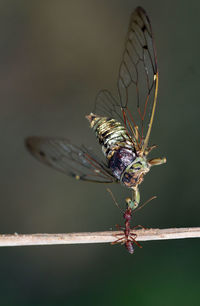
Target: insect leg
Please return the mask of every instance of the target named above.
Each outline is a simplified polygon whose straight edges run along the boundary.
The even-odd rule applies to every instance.
[[[137,225],[133,227],[132,226],[131,230],[134,229],[139,228],[146,229],[148,228],[146,228],[142,225]]]
[[[148,161],[148,163],[151,165],[149,166],[160,165],[166,163],[166,158],[165,157],[163,158],[155,158]]]
[[[142,248],[142,245],[134,239],[137,237],[135,237],[133,238],[131,234],[129,237],[129,239],[135,243],[138,247]]]
[[[133,209],[136,209],[138,207],[140,200],[140,193],[138,187],[134,187],[132,191],[132,202],[136,205],[134,205]]]
[[[124,228],[118,224],[114,225],[116,226],[117,230],[124,230]]]
[[[125,243],[125,239],[124,236],[120,238],[112,242],[111,241],[111,245],[118,244],[119,243],[124,244]],[[117,236],[117,235],[116,234],[116,236]]]
[[[152,145],[152,146],[146,149],[145,152],[145,156],[146,156],[154,149],[158,147],[158,145]]]

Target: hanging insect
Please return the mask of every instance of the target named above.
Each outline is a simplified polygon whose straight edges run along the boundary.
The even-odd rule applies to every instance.
[[[38,159],[44,163],[79,180],[94,182],[106,183],[119,182],[133,191],[132,199],[133,205],[138,205],[140,201],[140,196],[138,186],[143,180],[144,175],[150,170],[151,166],[166,163],[166,158],[156,158],[148,160],[147,156],[155,146],[148,146],[149,139],[155,112],[158,88],[158,74],[156,52],[153,39],[151,24],[147,15],[143,8],[137,7],[131,16],[130,22],[121,64],[120,65],[117,85],[119,97],[119,102],[115,99],[109,91],[105,90],[100,91],[96,98],[94,112],[85,117],[90,121],[90,127],[94,130],[104,153],[107,161],[102,161],[90,150],[83,146],[78,147],[70,143],[70,141],[65,139],[40,137],[31,137],[27,138],[26,143],[28,150]]]

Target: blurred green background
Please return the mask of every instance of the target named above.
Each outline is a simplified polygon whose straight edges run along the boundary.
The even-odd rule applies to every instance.
[[[57,1],[6,1],[0,1],[0,134],[1,144],[0,157],[1,163],[0,170],[0,233],[49,233],[89,231],[100,231],[114,229],[116,223],[123,224],[122,215],[113,203],[104,186],[75,181],[39,163],[31,157],[24,147],[24,138],[30,135],[59,136],[70,138],[76,144],[84,143],[96,147],[95,136],[90,129],[85,117],[92,109],[96,93],[102,88],[108,88],[115,94],[118,69],[122,53],[130,15],[133,9],[139,5],[144,7],[151,19],[157,48],[160,77],[158,104],[151,140],[160,146],[151,156],[167,156],[167,164],[153,169],[146,177],[141,187],[141,203],[156,194],[159,198],[135,215],[134,224],[142,224],[147,227],[176,227],[199,226],[199,155],[200,75],[200,1],[143,1],[137,2],[126,0],[99,1],[95,0]],[[199,265],[200,245],[198,239],[142,243],[143,249],[137,249],[132,257],[122,246],[111,246],[109,244],[4,248],[0,248],[0,305],[119,305],[199,305],[200,294]],[[128,191],[118,185],[114,187],[115,196],[122,205]]]

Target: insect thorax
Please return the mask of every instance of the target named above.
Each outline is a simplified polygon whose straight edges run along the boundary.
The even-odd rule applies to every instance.
[[[112,172],[114,177],[123,184],[130,188],[134,187],[142,182],[144,174],[149,171],[149,167],[145,157],[138,157],[134,145],[129,136],[124,126],[123,126],[118,122],[114,119],[112,119],[105,117],[101,117],[92,113],[86,118],[89,120],[91,128],[94,130],[99,141],[102,146],[102,150],[104,154],[108,160],[108,165]]]

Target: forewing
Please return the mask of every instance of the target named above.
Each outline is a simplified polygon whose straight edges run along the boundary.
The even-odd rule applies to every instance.
[[[62,172],[79,180],[104,183],[111,183],[115,181],[115,179],[109,171],[106,165],[102,161],[98,161],[96,157],[84,147],[79,147],[72,144],[66,139],[39,137],[34,136],[26,139],[26,146],[30,153],[40,161],[47,165],[52,167],[57,170]]]
[[[132,13],[131,17],[122,60],[119,71],[118,84],[118,89],[120,98],[120,102],[124,118],[125,125],[132,133],[134,139],[136,139],[140,150],[145,151],[147,146],[152,125],[155,110],[158,86],[158,74],[156,54],[153,38],[152,30],[149,18],[143,8],[139,7]]]

